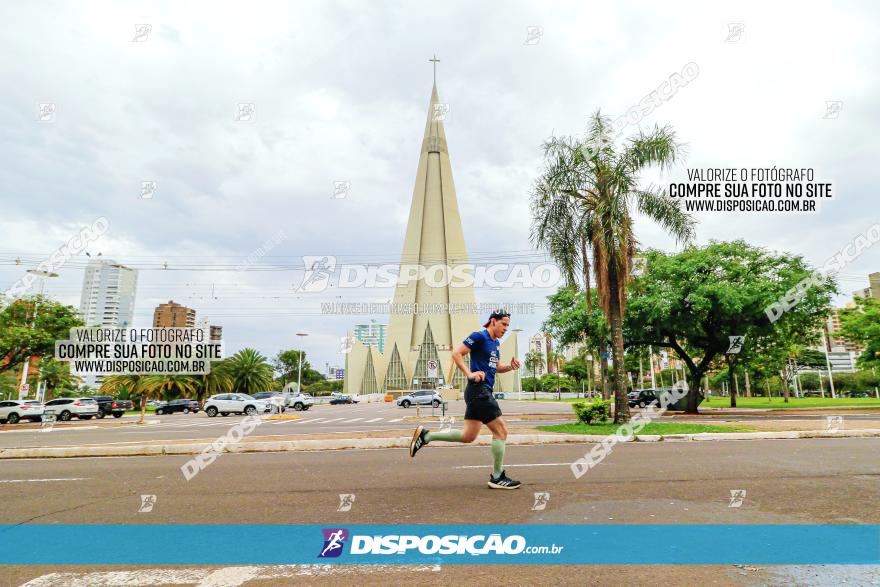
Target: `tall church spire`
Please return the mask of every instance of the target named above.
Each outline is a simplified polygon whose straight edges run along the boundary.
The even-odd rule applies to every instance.
[[[433,307],[436,313],[395,314],[390,317],[389,347],[396,342],[404,360],[411,365],[407,370],[411,373],[430,318],[433,337],[445,372],[452,348],[479,326],[476,313],[449,313],[450,304],[475,304],[475,295],[467,276],[473,274],[469,267],[459,269],[457,275],[449,275],[452,268],[469,262],[463,234],[444,124],[450,105],[440,101],[436,83],[432,88],[401,260],[401,271],[394,297],[396,303]],[[410,276],[422,266],[429,274],[418,279],[405,280],[410,265]]]

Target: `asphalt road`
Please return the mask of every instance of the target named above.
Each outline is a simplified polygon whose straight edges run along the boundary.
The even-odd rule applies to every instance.
[[[238,415],[210,417],[201,412],[196,414],[147,415],[148,424],[136,426],[137,416],[126,416],[122,418],[55,423],[50,432],[41,432],[38,424],[20,424],[0,426],[0,447],[66,446],[71,445],[119,443],[135,443],[146,440],[173,440],[215,438],[221,435],[242,418]],[[414,428],[416,423],[405,418],[418,415],[415,407],[406,409],[384,403],[365,403],[367,404],[317,405],[303,412],[287,411],[283,414],[299,416],[298,420],[265,421],[253,436],[375,431],[380,430],[405,430]],[[573,420],[572,408],[567,404],[504,401],[502,407],[508,420],[514,422],[520,415],[538,413],[560,415],[559,419],[546,421],[551,424]],[[465,408],[464,401],[449,402],[448,412],[459,424],[462,420]],[[423,416],[433,414],[439,417],[442,410],[424,406],[417,411]]]
[[[485,487],[491,461],[487,447],[431,445],[412,460],[402,449],[238,454],[225,454],[188,482],[178,468],[188,457],[150,457],[6,461],[0,471],[0,523],[264,523],[275,524],[298,523],[555,523],[578,524],[605,523],[880,523],[880,439],[820,439],[735,442],[679,442],[622,444],[594,470],[576,480],[567,466],[591,445],[512,446],[507,453],[507,473],[525,483],[521,490],[502,492]],[[375,585],[423,583],[612,585],[704,583],[708,585],[872,584],[880,579],[880,568],[715,567],[469,567],[451,566],[415,568],[397,567],[322,568],[307,567],[212,569],[189,566],[185,577],[178,567],[137,571],[147,575],[106,575],[107,571],[135,571],[116,567],[96,568],[5,567],[0,572],[8,584],[50,587],[58,585],[276,585],[353,583]],[[543,511],[534,510],[535,492],[549,492],[551,498]],[[356,495],[351,511],[338,511],[341,493]],[[152,512],[139,512],[142,494],[157,496]],[[747,491],[741,507],[730,507],[730,490]],[[707,549],[724,549],[726,544],[706,544]]]
[[[40,432],[39,424],[21,423],[14,425],[0,425],[0,448],[51,446],[68,446],[92,444],[137,444],[143,441],[213,439],[223,434],[242,418],[236,415],[210,418],[204,413],[193,414],[147,415],[148,424],[136,425],[139,416],[126,416],[120,419],[107,419],[56,423],[50,432]],[[403,409],[385,402],[350,405],[319,405],[303,412],[287,411],[285,415],[297,415],[299,420],[265,421],[252,436],[284,436],[300,434],[359,432],[412,429],[416,423],[406,418],[417,416],[416,408]],[[565,403],[502,400],[501,405],[507,422],[516,423],[549,425],[573,421],[574,417],[569,404]],[[774,420],[816,422],[816,428],[822,428],[827,416],[821,414],[779,413],[770,414],[755,413],[739,414],[705,414],[698,416],[668,415],[659,420],[697,423],[742,422]],[[464,401],[449,402],[448,413],[460,424],[465,410]],[[849,421],[876,420],[880,417],[878,413],[859,413],[839,412]],[[536,414],[560,416],[534,420],[520,419]],[[432,414],[431,406],[419,409],[422,416]],[[441,411],[437,409],[432,413],[439,416]]]

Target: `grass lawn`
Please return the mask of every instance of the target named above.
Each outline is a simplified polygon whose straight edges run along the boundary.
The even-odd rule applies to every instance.
[[[840,406],[880,407],[880,399],[872,398],[823,398],[819,397],[797,398],[791,397],[788,403],[784,403],[784,398],[778,397],[767,398],[763,397],[737,397],[737,408],[767,408],[778,409],[801,408],[818,408]],[[699,407],[730,408],[730,397],[716,397],[708,401],[703,401]],[[544,399],[533,400],[528,397],[528,401],[569,403],[589,401],[582,398]]]
[[[717,425],[682,423],[653,422],[644,426],[638,434],[685,434],[709,432],[745,432],[756,431],[752,427],[740,425]],[[611,423],[588,425],[579,422],[557,425],[539,426],[535,428],[545,431],[574,434],[582,434],[605,435],[612,434],[617,430],[618,425]]]
[[[860,406],[880,408],[880,400],[873,398],[824,398],[818,397],[797,398],[791,397],[788,403],[784,403],[784,398],[778,397],[767,398],[763,397],[737,397],[737,408],[770,408],[777,409],[800,408],[816,408],[840,406]],[[730,397],[714,397],[711,401],[702,403],[700,407],[717,407],[730,408]]]

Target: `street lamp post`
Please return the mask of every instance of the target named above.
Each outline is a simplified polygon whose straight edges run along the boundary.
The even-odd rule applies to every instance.
[[[522,390],[520,374],[520,370],[516,368],[515,373],[515,387],[518,392],[518,400],[521,401]],[[514,357],[518,357],[518,340],[519,334],[523,330],[518,328],[516,329],[511,329],[514,334]]]
[[[302,349],[299,352],[298,370],[297,391],[300,395],[302,393],[301,384],[301,377],[302,359],[304,352]],[[296,335],[303,338],[309,335],[305,332],[297,332]]]
[[[44,289],[45,278],[58,277],[57,273],[35,270],[27,270],[27,273],[32,274],[40,278],[40,291],[39,296],[35,302],[34,312],[31,329],[35,329],[39,301],[42,297]],[[19,390],[19,399],[23,399],[22,390],[27,381],[29,367],[31,356],[29,355],[26,359],[23,368],[21,382]]]

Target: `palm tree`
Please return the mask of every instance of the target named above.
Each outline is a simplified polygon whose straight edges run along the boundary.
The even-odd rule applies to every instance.
[[[536,351],[530,351],[525,354],[524,360],[526,367],[531,370],[533,381],[533,399],[536,399],[536,389],[537,385],[536,374],[537,367],[542,364],[543,360],[542,354]]]
[[[59,361],[49,356],[41,358],[38,364],[40,380],[46,383],[46,389],[44,401],[48,401],[54,398],[55,389],[62,390],[66,389],[75,390],[82,384],[82,378],[71,374],[70,371],[70,363]]]
[[[565,356],[559,351],[548,351],[548,364],[553,364],[557,373],[557,399],[561,401],[561,367]]]
[[[138,422],[140,424],[144,423],[147,399],[153,392],[144,386],[148,376],[140,375],[111,375],[104,379],[100,387],[101,392],[114,395],[125,389],[131,398],[135,398],[139,397],[141,412],[141,416]]]
[[[534,220],[539,228],[544,224],[542,214],[550,216],[539,235],[545,235],[544,239],[535,239],[555,257],[560,256],[563,275],[567,266],[579,266],[586,271],[586,247],[590,250],[600,304],[611,330],[614,363],[615,423],[628,421],[629,413],[622,367],[624,363],[623,319],[626,303],[626,285],[631,276],[632,258],[638,243],[633,231],[633,211],[659,223],[678,242],[688,242],[694,236],[694,220],[662,188],[651,186],[644,188],[639,186],[640,172],[657,164],[662,169],[670,167],[683,152],[670,126],[656,127],[648,133],[641,132],[629,140],[619,153],[615,150],[610,119],[597,111],[590,119],[586,139],[554,138],[544,144],[545,168],[535,187],[532,200]],[[572,237],[566,247],[565,236]],[[561,222],[569,222],[569,228],[562,226]]]
[[[205,397],[209,397],[214,394],[230,392],[233,388],[233,380],[230,375],[228,370],[228,366],[225,361],[212,361],[210,373],[202,375],[193,376],[193,381],[195,388],[195,393],[197,401],[201,404]]]
[[[245,348],[227,360],[228,373],[232,380],[234,390],[243,393],[254,393],[271,389],[273,382],[273,369],[264,356],[254,349],[250,348]]]
[[[176,399],[182,396],[189,396],[194,394],[196,386],[193,376],[189,375],[173,374],[157,374],[144,377],[142,384],[142,389],[148,393],[156,397],[160,397],[164,395],[166,400]]]

